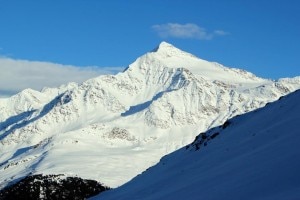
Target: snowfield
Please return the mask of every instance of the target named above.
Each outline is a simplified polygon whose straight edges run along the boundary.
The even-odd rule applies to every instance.
[[[261,109],[230,119],[223,125],[209,130],[199,135],[193,143],[162,158],[159,163],[119,188],[101,194],[91,199],[111,200],[116,199],[131,200],[185,199],[228,200],[237,200],[241,199],[250,200],[256,199],[271,200],[294,200],[300,198],[300,152],[299,148],[300,140],[299,128],[300,114],[300,90]]]
[[[281,79],[276,81],[260,78],[247,71],[225,67],[220,64],[206,61],[180,50],[168,43],[162,42],[156,49],[140,57],[123,72],[116,75],[104,75],[86,81],[80,84],[72,83],[56,88],[46,88],[39,92],[31,89],[27,89],[12,97],[0,100],[0,189],[22,178],[32,174],[62,174],[96,180],[110,187],[117,187],[127,182],[143,171],[159,162],[161,157],[191,143],[198,134],[223,123],[229,118],[263,107],[267,103],[275,100],[300,88],[300,77]]]

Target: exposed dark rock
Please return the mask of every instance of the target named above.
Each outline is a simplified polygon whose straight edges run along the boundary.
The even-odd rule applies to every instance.
[[[215,130],[219,130],[224,129],[230,125],[232,123],[228,121],[226,121],[223,125],[213,129],[212,130],[207,132],[201,133],[197,136],[196,136],[194,140],[191,144],[186,146],[185,149],[189,149],[193,147],[194,147],[194,150],[198,151],[201,147],[202,146],[207,146],[209,141],[215,138],[219,135],[220,135],[220,132],[215,132]]]
[[[14,184],[7,187],[0,191],[0,200],[29,200],[33,200],[42,199],[46,200],[67,199],[81,200],[98,194],[102,192],[110,189],[110,188],[103,186],[95,180],[82,179],[78,177],[65,177],[62,175],[33,175],[25,178]]]
[[[213,133],[210,137],[212,139],[213,139],[221,133],[218,132]]]
[[[227,120],[222,126],[222,129],[224,129],[228,127],[231,123],[231,122]]]

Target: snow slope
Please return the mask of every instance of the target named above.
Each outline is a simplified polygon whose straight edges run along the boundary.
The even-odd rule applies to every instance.
[[[299,148],[300,140],[300,130],[299,126],[300,116],[300,91],[297,91],[261,109],[231,119],[221,126],[209,130],[205,133],[200,134],[193,143],[173,153],[162,158],[160,162],[132,180],[119,188],[101,194],[93,199],[101,199],[105,200],[114,199],[128,199],[132,200],[137,199],[149,200],[160,199],[200,199],[213,200],[222,199],[226,200],[245,199],[260,199],[269,200],[284,199],[288,200],[299,199],[300,195],[300,152]]]
[[[123,72],[116,75],[107,75],[88,80],[80,84],[72,83],[56,88],[46,88],[40,92],[28,89],[10,98],[0,100],[0,188],[12,183],[16,180],[31,174],[65,174],[69,176],[79,176],[85,179],[94,179],[110,187],[118,187],[149,167],[157,163],[161,157],[191,142],[198,133],[223,123],[230,117],[250,111],[263,106],[267,103],[276,100],[280,97],[300,88],[300,77],[275,81],[263,79],[243,70],[228,68],[216,63],[205,61],[178,49],[168,43],[162,42],[156,49],[140,57]]]

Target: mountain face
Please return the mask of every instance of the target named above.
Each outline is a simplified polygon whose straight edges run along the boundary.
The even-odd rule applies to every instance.
[[[273,81],[260,78],[244,70],[228,68],[216,63],[205,61],[178,49],[168,43],[162,42],[156,49],[140,57],[123,72],[116,75],[107,75],[88,80],[80,84],[72,83],[56,88],[46,88],[39,92],[27,89],[16,95],[6,99],[0,99],[0,189],[29,174],[63,174],[67,176],[78,176],[83,178],[96,180],[110,187],[118,187],[151,166],[157,163],[161,157],[192,142],[196,135],[223,123],[229,118],[258,108],[264,105],[300,88],[300,77]]]
[[[287,199],[285,200],[299,199],[300,195],[300,159],[299,145],[300,141],[299,126],[300,114],[300,90],[263,108],[228,120],[222,125],[211,129],[197,136],[191,144],[162,158],[160,162],[122,186],[111,191],[105,192],[94,198],[103,200],[116,199],[133,200],[142,199],[146,200],[163,199],[196,199],[217,200],[222,199],[227,200],[238,200],[242,199],[249,200],[255,199],[274,200]]]

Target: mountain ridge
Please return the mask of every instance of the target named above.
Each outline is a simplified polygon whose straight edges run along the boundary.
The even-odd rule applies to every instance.
[[[156,52],[149,52],[136,59],[125,71],[114,75],[105,75],[90,79],[80,84],[72,83],[56,88],[47,88],[39,92],[31,90],[26,90],[8,99],[0,99],[0,151],[4,152],[0,157],[0,170],[3,175],[0,179],[3,187],[15,179],[26,176],[30,173],[59,174],[77,175],[87,179],[95,179],[110,187],[116,187],[126,182],[141,172],[159,161],[160,157],[190,143],[198,133],[219,125],[223,123],[229,118],[262,107],[267,103],[300,88],[300,79],[296,78],[273,81],[260,78],[246,71],[224,67],[222,65],[205,61],[180,50],[173,46],[166,43],[162,43]],[[100,167],[101,172],[92,173]],[[83,161],[88,164],[84,166],[80,165]],[[114,177],[107,175],[112,173],[113,169]]]

